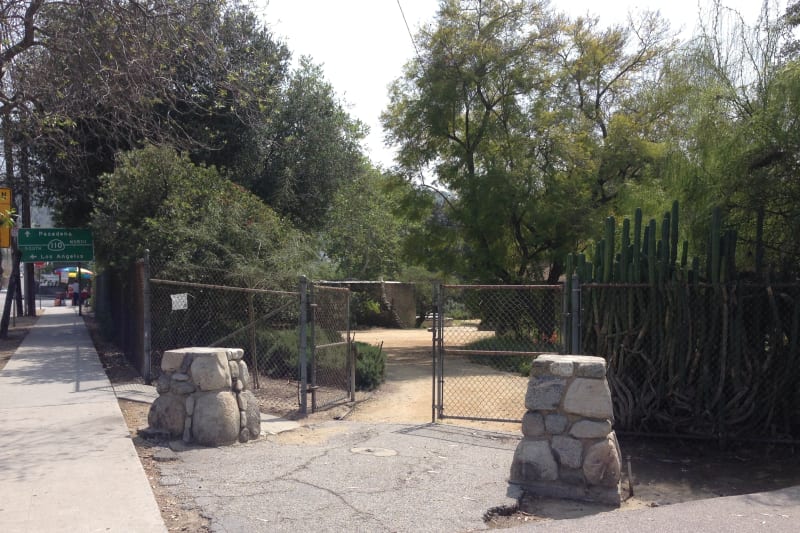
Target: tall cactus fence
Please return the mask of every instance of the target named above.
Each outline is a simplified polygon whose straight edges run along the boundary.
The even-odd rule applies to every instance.
[[[157,378],[163,353],[170,349],[199,346],[241,347],[251,375],[251,387],[258,398],[263,411],[285,416],[302,414],[352,399],[354,388],[352,352],[350,345],[348,305],[350,292],[346,289],[330,290],[303,280],[295,290],[269,290],[160,278],[156,275],[149,278],[148,305],[146,312],[150,335],[151,379]],[[219,276],[206,276],[207,279],[224,279]]]
[[[533,359],[543,353],[559,353],[563,345],[562,327],[563,317],[562,285],[520,285],[516,286],[472,285],[437,285],[434,289],[435,307],[433,332],[434,356],[434,404],[433,419],[452,418],[519,422],[525,412],[524,399],[528,384],[528,377]]]
[[[687,260],[687,242],[678,247],[678,207],[677,202],[661,224],[660,238],[655,220],[643,228],[639,210],[632,224],[626,219],[618,233],[614,219],[607,219],[605,239],[598,242],[591,262],[581,255],[570,259],[567,270],[575,274],[568,282],[570,290],[580,283],[581,301],[567,320],[580,320],[582,353],[603,356],[608,362],[608,377],[614,400],[615,426],[621,431],[738,440],[799,441],[800,432],[800,284],[755,283],[743,281],[735,271],[736,233],[722,230],[718,211],[713,216],[704,268],[698,259]]]

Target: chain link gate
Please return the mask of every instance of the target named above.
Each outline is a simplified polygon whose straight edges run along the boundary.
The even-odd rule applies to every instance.
[[[520,422],[525,412],[525,395],[533,359],[540,354],[564,352],[565,308],[562,285],[443,285],[434,285],[433,362],[433,407],[432,420],[447,418],[510,422]]]
[[[302,278],[300,284],[301,308],[300,338],[301,364],[304,359],[308,361],[307,367],[301,368],[301,375],[306,375],[301,384],[301,405],[308,405],[307,396],[311,395],[311,412],[316,411],[320,407],[336,403],[355,400],[355,352],[352,348],[352,338],[350,328],[350,292],[349,288],[331,287],[317,284]]]

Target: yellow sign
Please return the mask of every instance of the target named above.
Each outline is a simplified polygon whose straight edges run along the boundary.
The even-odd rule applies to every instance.
[[[0,213],[5,219],[5,215],[12,209],[12,190],[9,188],[0,188]],[[0,228],[0,248],[9,248],[11,245],[11,225],[3,224]]]

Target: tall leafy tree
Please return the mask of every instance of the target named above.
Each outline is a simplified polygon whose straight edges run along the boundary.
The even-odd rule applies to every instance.
[[[561,63],[560,99],[557,104],[566,112],[573,112],[576,130],[584,129],[588,161],[587,171],[594,174],[592,197],[594,205],[604,205],[614,200],[626,183],[643,178],[648,172],[649,166],[663,156],[665,132],[669,122],[665,117],[680,101],[669,96],[677,94],[656,90],[663,81],[662,66],[675,45],[668,26],[656,13],[645,12],[639,19],[631,19],[628,26],[616,25],[602,29],[597,19],[580,17],[565,26],[565,45],[559,51]]]
[[[676,197],[683,195],[689,199],[684,204],[704,215],[695,217],[689,229],[694,242],[706,242],[709,209],[715,205],[725,210],[728,223],[737,230],[742,241],[740,263],[760,273],[770,266],[796,272],[800,263],[800,252],[791,236],[800,223],[796,209],[795,160],[798,149],[794,133],[798,114],[795,95],[798,89],[797,62],[788,51],[792,42],[789,24],[792,17],[781,17],[772,3],[766,0],[756,21],[745,21],[739,13],[717,2],[703,23],[700,32],[685,49],[681,65],[692,86],[684,105],[679,108],[685,132],[676,155],[683,178],[677,182]]]
[[[353,179],[362,172],[362,156],[359,144],[365,133],[365,126],[351,118],[337,98],[333,88],[324,78],[321,67],[312,63],[309,58],[302,58],[298,67],[291,75],[282,93],[272,132],[265,140],[267,148],[261,173],[248,186],[278,211],[288,217],[301,227],[308,230],[319,230],[324,226],[331,200],[339,185]]]
[[[340,275],[349,279],[371,280],[396,278],[404,265],[403,240],[419,222],[402,217],[401,205],[409,185],[384,175],[374,168],[365,168],[358,176],[340,186],[334,195],[326,228],[324,232],[326,254],[335,261]]]
[[[420,55],[410,62],[403,77],[393,85],[390,107],[383,117],[392,142],[398,145],[401,170],[438,192],[450,228],[455,227],[461,239],[459,247],[453,239],[443,251],[443,261],[456,266],[460,272],[483,281],[506,283],[542,279],[557,280],[562,271],[564,254],[578,245],[595,214],[636,171],[623,161],[630,153],[630,140],[636,139],[639,159],[647,159],[648,138],[633,118],[624,118],[634,112],[631,99],[641,88],[646,73],[655,68],[665,48],[663,31],[657,19],[647,19],[638,32],[616,28],[599,32],[594,21],[580,19],[574,23],[548,10],[546,2],[526,0],[442,0],[434,27],[422,30],[417,39]]]
[[[91,213],[91,197],[98,185],[98,175],[114,170],[114,154],[149,143],[168,144],[191,151],[197,161],[221,163],[255,173],[260,157],[256,141],[275,106],[279,86],[287,69],[288,53],[284,46],[276,42],[246,7],[236,1],[214,0],[172,1],[149,3],[122,3],[105,0],[84,0],[72,2],[47,2],[39,14],[40,46],[28,60],[15,81],[33,101],[31,131],[34,158],[46,198],[55,206],[61,224],[81,225]]]

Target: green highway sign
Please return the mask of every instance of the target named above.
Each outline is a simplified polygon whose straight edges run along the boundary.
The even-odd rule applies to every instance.
[[[81,228],[20,228],[18,235],[18,247],[21,253],[21,262],[42,262],[47,261],[82,262],[94,260],[92,230]]]

